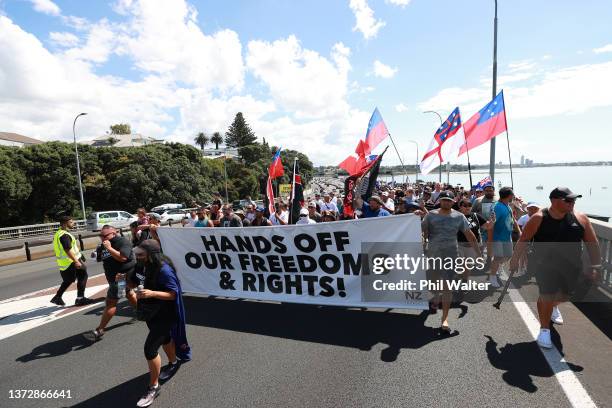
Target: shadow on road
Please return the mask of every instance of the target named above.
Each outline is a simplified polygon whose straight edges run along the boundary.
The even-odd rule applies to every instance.
[[[57,312],[60,308],[57,306],[42,306],[36,308],[18,313],[14,313],[7,316],[2,317],[0,320],[0,325],[4,325],[20,323],[32,320],[48,318],[53,312]]]
[[[507,344],[499,349],[496,341],[490,336],[485,336],[488,340],[485,347],[489,361],[493,367],[503,371],[502,378],[508,384],[530,393],[536,392],[538,388],[534,383],[532,377],[550,377],[555,374],[550,367],[538,345],[535,341],[512,344]],[[572,371],[579,372],[583,370],[583,367],[571,363],[567,363]],[[553,341],[556,345],[560,344],[558,333],[551,329]]]
[[[436,341],[459,335],[457,331],[447,334],[442,334],[438,328],[428,327],[423,324],[430,312],[424,311],[417,315],[412,315],[400,313],[351,310],[341,307],[288,304],[275,304],[260,302],[231,300],[214,298],[201,298],[185,297],[188,324],[303,341],[357,348],[367,352],[380,342],[388,346],[381,351],[381,361],[394,362],[402,349],[416,349]]]
[[[149,373],[144,374],[101,393],[87,400],[71,406],[75,408],[83,408],[90,407],[94,408],[107,407],[135,407],[138,401],[145,391],[149,381]],[[160,392],[164,392],[163,387]]]
[[[19,357],[15,360],[24,363],[39,359],[57,357],[69,353],[69,352],[81,350],[88,347],[93,344],[93,342],[85,338],[82,332],[69,337],[40,345],[36,347],[28,354]],[[107,327],[106,332],[120,327],[129,324],[129,322],[123,322]]]

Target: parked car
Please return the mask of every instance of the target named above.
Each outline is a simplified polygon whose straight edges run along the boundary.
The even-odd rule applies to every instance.
[[[161,215],[164,211],[174,209],[182,209],[184,205],[173,203],[175,204],[169,203],[171,204],[165,204],[158,206],[154,207],[149,211],[154,212],[155,212]]]
[[[137,217],[125,211],[115,210],[111,211],[106,211],[92,212],[87,218],[86,224],[88,230],[94,231],[98,231],[105,225],[110,225],[117,228],[128,228],[131,222],[136,221]]]
[[[173,223],[177,222],[181,222],[186,216],[186,211],[182,209],[170,209],[160,213],[161,219],[161,223],[164,224],[168,222],[169,220],[173,222]]]

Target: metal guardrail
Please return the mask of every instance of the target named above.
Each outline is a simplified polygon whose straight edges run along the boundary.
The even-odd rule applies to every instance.
[[[20,226],[0,228],[0,241],[5,240],[9,240],[40,236],[53,235],[59,227],[59,223],[48,223],[46,224],[41,224]],[[84,231],[86,228],[86,220],[75,220],[75,227],[74,231]]]
[[[611,293],[612,293],[612,224],[607,222],[600,221],[595,219],[591,219],[593,226],[599,242],[601,253],[601,262],[602,266],[601,277],[601,287]]]

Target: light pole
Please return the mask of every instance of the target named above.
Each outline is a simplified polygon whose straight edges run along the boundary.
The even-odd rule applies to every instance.
[[[497,26],[498,22],[497,17],[497,0],[495,0],[495,6],[494,29],[494,38],[493,61],[493,68],[492,91],[492,99],[496,98],[497,72]],[[495,170],[495,137],[490,140],[490,175],[493,185],[495,180],[494,176]]]
[[[227,174],[226,164],[227,156],[227,145],[224,150],[224,161],[223,159],[224,167],[224,171],[225,189],[225,193],[226,203],[229,204],[228,193]]]
[[[416,171],[415,178],[415,183],[418,184],[419,165],[419,157],[418,144],[416,141],[412,140],[408,140],[407,142],[414,143],[416,147],[416,164],[415,173]]]
[[[440,121],[440,127],[442,127],[442,125],[443,121],[441,116],[438,112],[434,111],[425,111],[422,113],[433,113],[437,115]],[[441,184],[442,170],[442,161],[440,161],[439,170],[439,181]]]
[[[87,113],[79,113],[75,118],[73,124],[73,134],[75,151],[76,157],[76,161],[78,181],[80,196],[81,207],[83,218],[83,220],[86,220],[85,206],[84,201],[83,189],[82,187],[80,167],[78,150],[77,146],[75,128],[76,123],[77,119],[81,116],[87,115]]]

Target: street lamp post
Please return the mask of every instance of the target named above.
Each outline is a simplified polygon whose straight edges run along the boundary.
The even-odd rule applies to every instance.
[[[440,121],[440,127],[442,127],[442,125],[443,121],[441,116],[438,112],[434,111],[425,111],[422,113],[433,113],[437,115]],[[442,174],[442,162],[440,162],[439,169],[439,181],[441,184]]]
[[[415,173],[416,171],[415,178],[415,183],[419,184],[418,183],[419,165],[419,157],[418,144],[416,141],[412,140],[408,140],[407,142],[414,143],[416,147],[416,162]]]
[[[78,181],[80,196],[81,207],[83,218],[83,220],[86,220],[85,206],[84,202],[84,198],[82,185],[80,167],[78,149],[76,140],[76,136],[75,127],[77,119],[81,116],[87,115],[87,113],[79,113],[75,118],[73,124],[73,133],[74,143],[76,158],[76,162]]]

